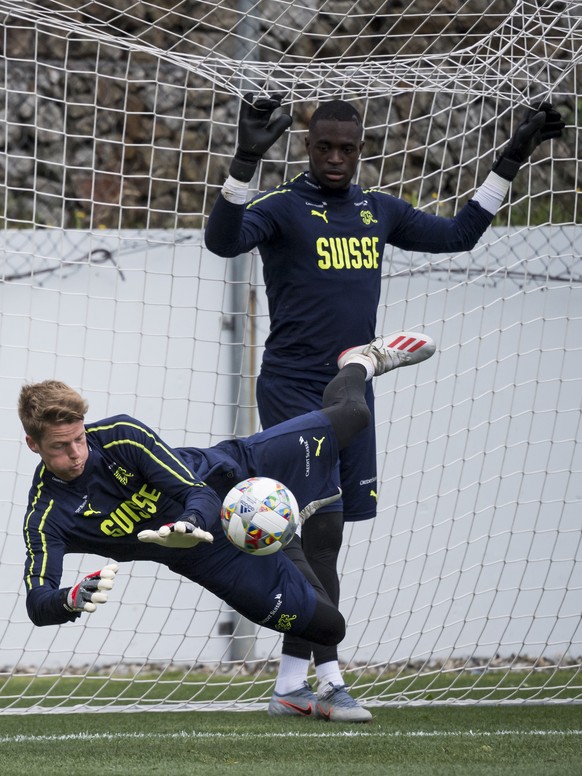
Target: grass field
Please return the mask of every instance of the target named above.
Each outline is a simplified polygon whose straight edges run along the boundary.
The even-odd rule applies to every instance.
[[[50,776],[104,776],[109,773],[125,776],[157,774],[170,776],[232,774],[259,776],[347,775],[366,776],[373,774],[440,776],[487,776],[515,774],[521,776],[578,776],[582,773],[582,705],[563,704],[524,706],[458,706],[373,708],[374,722],[364,725],[346,725],[306,719],[270,719],[264,711],[244,712],[163,712],[0,715],[0,774],[10,776],[41,772]]]

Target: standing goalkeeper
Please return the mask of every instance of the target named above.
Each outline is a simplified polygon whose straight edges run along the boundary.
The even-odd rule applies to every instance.
[[[234,257],[258,247],[262,260],[271,325],[257,387],[257,401],[263,429],[290,417],[320,407],[325,387],[336,372],[339,352],[350,346],[369,354],[386,347],[398,350],[404,364],[424,345],[407,334],[376,339],[376,319],[381,283],[382,256],[387,243],[404,250],[437,253],[471,250],[490,224],[520,167],[542,141],[561,136],[564,125],[559,113],[547,102],[528,110],[507,146],[503,149],[486,180],[453,219],[430,215],[387,193],[363,189],[352,182],[364,143],[361,116],[351,104],[338,99],[321,105],[311,117],[306,145],[310,169],[247,202],[248,186],[263,155],[293,122],[291,116],[280,113],[281,95],[256,98],[247,93],[241,105],[237,146],[227,179],[209,217],[205,234],[206,246],[219,256]],[[302,541],[306,557],[334,602],[339,603],[338,555],[341,545],[344,521],[368,520],[376,515],[376,456],[374,421],[341,454],[337,475],[344,499],[329,506],[304,526]],[[312,651],[311,644],[288,633],[283,640],[281,663],[274,694],[269,705],[270,714],[306,714],[316,701],[322,712],[339,721],[368,721],[372,716],[350,696],[341,676],[336,647],[312,647],[318,686],[317,700],[306,680]],[[373,418],[374,404],[372,383],[368,383],[366,399]]]

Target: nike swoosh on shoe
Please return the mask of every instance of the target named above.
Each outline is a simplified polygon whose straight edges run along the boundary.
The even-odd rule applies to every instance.
[[[314,714],[314,710],[312,705],[309,701],[306,706],[301,706],[297,704],[284,700],[279,700],[279,703],[291,709],[304,716],[310,716]]]

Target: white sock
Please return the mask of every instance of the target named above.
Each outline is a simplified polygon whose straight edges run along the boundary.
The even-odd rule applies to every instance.
[[[300,689],[307,680],[310,660],[307,660],[283,654],[281,656],[279,670],[275,685],[275,691],[279,694],[286,694]]]
[[[357,354],[350,355],[344,366],[349,363],[356,363],[360,364],[365,367],[366,371],[366,381],[370,381],[374,375],[375,371],[375,367],[370,357],[363,354]]]
[[[341,686],[345,684],[340,670],[338,661],[330,661],[316,666],[316,674],[318,682],[318,691],[320,692],[325,691],[326,688],[330,683],[336,686]]]

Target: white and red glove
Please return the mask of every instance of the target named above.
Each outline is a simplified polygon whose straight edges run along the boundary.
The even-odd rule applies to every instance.
[[[158,530],[143,530],[137,534],[137,538],[144,543],[154,543],[169,548],[186,549],[193,548],[201,542],[213,543],[213,535],[190,522],[191,521],[183,520],[161,526]]]
[[[66,602],[66,606],[70,611],[81,612],[83,611],[91,613],[95,611],[98,604],[106,603],[108,599],[108,593],[112,588],[118,568],[118,564],[109,564],[102,569],[86,576],[78,583],[68,591]]]

